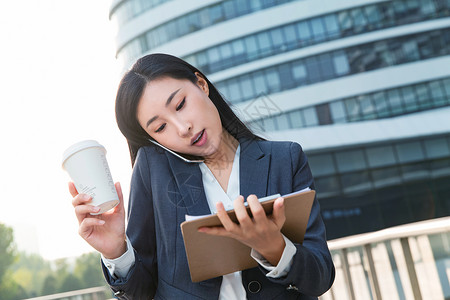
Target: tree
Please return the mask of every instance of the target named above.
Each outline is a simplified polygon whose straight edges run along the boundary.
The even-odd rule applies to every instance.
[[[62,258],[55,260],[54,263],[56,269],[54,272],[57,278],[63,278],[67,275],[69,274],[69,263],[67,259],[65,258]]]
[[[37,254],[30,254],[23,252],[19,252],[18,257],[10,268],[12,272],[12,278],[17,282],[21,284],[25,289],[30,297],[34,297],[42,295],[41,294],[45,278],[52,273],[52,270],[49,262]]]
[[[27,298],[27,294],[25,290],[22,286],[12,279],[11,272],[9,269],[13,263],[15,259],[15,255],[16,251],[14,243],[13,232],[12,228],[9,227],[2,223],[0,223],[0,295],[2,296],[2,300],[13,300]]]
[[[42,288],[41,295],[46,295],[53,294],[57,292],[57,282],[56,278],[52,275],[47,275],[47,276],[44,280]]]
[[[15,300],[45,295],[91,287],[106,285],[101,269],[100,262],[100,255],[94,252],[85,254],[79,257],[75,260],[63,258],[50,262],[46,260],[37,254],[28,254],[24,252],[16,252],[14,241],[12,228],[0,223],[0,300]]]
[[[81,279],[83,288],[86,288],[99,286],[106,285],[106,281],[104,279],[101,268],[100,261],[100,254],[95,252],[84,254],[76,259],[74,273],[77,277]]]
[[[0,287],[0,291],[1,299],[4,300],[17,300],[29,298],[25,290],[21,285],[16,282],[11,278],[9,276],[5,276]]]
[[[64,279],[59,289],[58,288],[59,292],[64,292],[71,291],[75,290],[82,289],[82,283],[80,279],[76,276],[73,274],[68,274]]]
[[[15,246],[13,242],[13,229],[1,223],[0,224],[0,284],[1,284],[6,273],[8,269],[14,261],[15,255]]]

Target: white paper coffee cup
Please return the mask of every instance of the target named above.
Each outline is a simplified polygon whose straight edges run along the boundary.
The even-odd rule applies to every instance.
[[[111,173],[106,158],[106,149],[95,140],[86,140],[75,144],[66,149],[63,154],[62,167],[66,170],[73,181],[78,192],[90,195],[93,200],[88,204],[100,207],[99,213],[91,213],[91,215],[96,215],[101,214],[115,207],[119,202],[119,198],[115,188]]]

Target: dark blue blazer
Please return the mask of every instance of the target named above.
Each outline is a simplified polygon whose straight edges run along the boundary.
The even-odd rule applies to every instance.
[[[218,299],[222,277],[215,278],[197,283],[191,282],[180,225],[185,219],[185,215],[204,215],[210,213],[203,187],[201,171],[197,163],[187,163],[160,148],[150,146],[139,149],[132,176],[129,202],[127,234],[135,250],[136,261],[126,278],[113,279],[103,265],[104,276],[119,299]],[[242,271],[242,280],[248,299],[315,299],[330,288],[334,280],[335,270],[326,242],[325,229],[320,213],[319,203],[315,199],[312,209],[303,244],[295,244],[297,250],[289,273],[284,277],[275,279],[266,277],[268,271],[261,267],[257,267]],[[308,187],[314,189],[313,180],[306,157],[297,143],[241,140],[240,167],[240,192],[245,198],[251,194],[261,197],[277,193],[286,194]]]

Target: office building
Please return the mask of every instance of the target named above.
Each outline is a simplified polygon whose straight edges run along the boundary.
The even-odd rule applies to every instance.
[[[450,215],[450,0],[407,0],[381,1],[343,0],[339,1],[285,0],[203,0],[199,1],[163,0],[154,1],[134,0],[123,1],[115,0],[111,6],[110,17],[117,25],[117,58],[126,69],[141,55],[158,52],[168,53],[184,58],[204,72],[234,106],[236,110],[255,130],[272,139],[297,141],[302,145],[309,158],[329,239]]]
[[[322,1],[304,0],[112,0],[110,18],[117,26],[117,58],[125,70],[138,58],[149,53],[168,53],[183,58],[202,70],[219,89],[241,117],[258,133],[275,140],[291,140],[299,142],[308,156],[317,190],[337,272],[334,286],[323,299],[450,299],[449,234],[446,226],[450,212],[450,0],[326,0]]]

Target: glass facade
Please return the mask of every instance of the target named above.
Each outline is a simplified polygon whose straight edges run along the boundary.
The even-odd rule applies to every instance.
[[[376,119],[388,118],[448,106],[450,106],[450,78],[446,78],[374,92],[332,101],[291,111],[285,111],[280,114],[271,115],[261,119],[250,122],[251,126],[263,131],[283,130],[308,127],[341,123],[355,122]]]
[[[114,8],[110,15],[110,19],[115,22],[120,26],[124,25],[128,21],[137,16],[157,6],[166,2],[170,1],[172,0],[126,0],[121,3]]]
[[[388,142],[331,151],[307,153],[310,165],[315,181],[317,196],[321,204],[322,213],[327,230],[327,238],[330,239],[377,230],[397,225],[450,215],[450,134],[438,136],[426,137],[394,142]]]
[[[349,75],[356,74],[411,62],[418,61],[450,54],[450,28],[437,30],[383,40],[329,52],[292,61],[252,72],[215,83],[217,87],[231,103],[238,103],[255,98],[262,94],[270,94]]]
[[[129,61],[158,46],[185,35],[222,22],[265,9],[290,2],[300,0],[255,0],[249,1],[231,0],[227,0],[201,9],[196,11],[191,12],[153,28],[141,35],[133,39],[117,51],[117,56],[125,61]]]
[[[450,3],[444,0],[440,1],[424,0],[395,1],[383,2],[324,15],[273,28],[229,41],[190,55],[183,58],[206,74],[213,73],[245,63],[309,46],[346,37],[397,26],[450,16]],[[406,52],[414,57],[415,51],[414,44],[406,45]],[[337,72],[345,72],[345,65],[337,59],[336,64]]]
[[[303,101],[294,89],[313,84],[322,83],[316,87],[325,90],[338,81],[327,85],[326,81],[377,70],[381,75],[388,67],[417,62],[426,67],[429,59],[450,56],[450,26],[443,24],[450,18],[450,0],[391,0],[368,4],[363,1],[350,1],[347,5],[352,7],[344,10],[322,13],[270,28],[231,40],[222,39],[219,43],[183,57],[206,74],[210,74],[276,55],[281,62],[246,73],[239,67],[224,73],[239,73],[214,84],[230,103],[242,103],[242,110],[249,115],[258,116],[249,125],[277,136],[276,131],[326,125],[331,135],[336,124],[377,120],[426,111],[430,114],[450,106],[450,73],[425,81],[416,77],[400,86],[393,84],[378,91],[362,75],[354,79],[368,90],[363,94],[356,94],[349,85],[349,97],[328,99],[325,103],[311,102],[306,106],[289,111],[283,111],[264,102],[266,95],[280,93],[277,97],[298,107]],[[350,145],[330,146],[324,142],[323,148],[312,150],[305,149],[314,178],[328,240],[375,231],[399,225],[450,216],[450,130],[446,130],[446,124],[433,124],[438,132],[425,136],[414,136],[414,127],[407,131],[408,124],[402,123],[400,133],[409,136],[368,143],[359,139],[358,134],[351,138]],[[423,299],[439,290],[442,297],[436,299],[450,299],[449,267],[450,237],[448,232],[438,234],[414,235],[332,251],[337,273],[332,295],[323,294],[322,299],[373,299],[377,298],[414,299],[412,283],[408,282],[408,269],[416,268]],[[168,21],[141,34],[117,50],[117,57],[127,64],[156,47],[220,23],[290,2],[302,0],[222,0],[194,11],[184,11],[182,16]],[[171,0],[128,0],[120,3],[110,14],[121,26],[138,15]],[[337,49],[338,43],[314,47],[310,47],[351,37],[354,46]],[[405,263],[405,240],[409,245],[412,262]],[[374,275],[378,281],[380,298],[372,287]],[[253,99],[261,99],[267,107],[255,107]],[[398,34],[395,38],[386,39],[382,31]],[[349,285],[357,297],[350,297]],[[310,56],[298,58],[303,52]],[[305,51],[291,52],[306,47]]]

